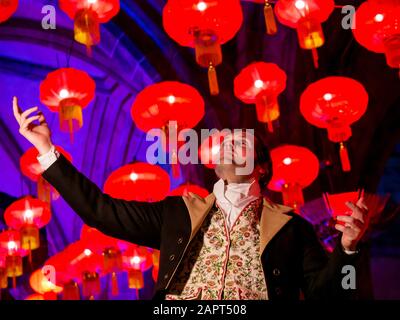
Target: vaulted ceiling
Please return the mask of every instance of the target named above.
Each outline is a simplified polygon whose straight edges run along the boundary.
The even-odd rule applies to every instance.
[[[381,178],[387,161],[400,137],[400,82],[396,70],[387,67],[384,55],[369,52],[354,40],[351,30],[343,30],[340,23],[343,17],[339,5],[358,4],[363,1],[336,0],[338,7],[324,25],[326,44],[320,50],[320,68],[314,69],[310,52],[299,49],[295,31],[280,25],[278,34],[270,37],[265,34],[263,11],[261,5],[243,1],[244,22],[236,37],[223,46],[224,63],[217,68],[221,92],[216,98],[209,95],[206,71],[195,64],[193,49],[180,47],[163,31],[161,13],[166,0],[129,1],[122,0],[120,14],[101,28],[101,44],[94,48],[92,56],[87,55],[86,48],[73,41],[73,23],[58,7],[56,0],[21,1],[19,9],[12,19],[0,25],[0,95],[1,99],[0,128],[0,191],[13,197],[35,192],[35,186],[20,174],[19,158],[30,145],[19,135],[11,110],[12,96],[17,95],[23,108],[39,105],[47,118],[53,133],[53,140],[72,154],[74,165],[101,187],[110,173],[122,165],[135,161],[144,161],[146,147],[145,134],[136,128],[130,116],[130,109],[136,95],[149,84],[165,80],[178,80],[196,87],[205,99],[206,105],[205,116],[197,128],[254,128],[271,148],[284,144],[294,144],[309,147],[321,161],[330,160],[333,166],[321,166],[319,178],[304,192],[307,200],[318,198],[323,191],[338,192],[362,187],[375,192]],[[348,144],[352,166],[351,173],[343,173],[340,168],[337,145],[328,141],[326,131],[310,126],[299,113],[299,97],[308,84],[329,75],[341,75],[351,77],[361,82],[367,90],[370,100],[367,112],[353,127],[353,135]],[[84,127],[75,134],[75,142],[71,145],[68,135],[59,131],[57,114],[52,113],[39,102],[39,85],[49,71],[66,66],[75,67],[86,71],[95,79],[97,87],[95,100],[84,111]],[[233,79],[243,67],[254,61],[275,62],[288,74],[287,90],[280,96],[281,116],[272,135],[257,121],[254,107],[243,104],[233,96]],[[78,238],[81,222],[62,200],[54,203],[54,212],[63,219],[52,222],[48,232],[52,239],[50,252],[56,252],[67,243]],[[172,181],[173,188],[183,181],[190,181],[204,186],[210,190],[216,178],[212,171],[199,165],[184,168],[184,178]],[[57,8],[57,26],[55,30],[41,28],[42,6],[51,4]],[[273,199],[280,200],[280,194],[272,194]]]

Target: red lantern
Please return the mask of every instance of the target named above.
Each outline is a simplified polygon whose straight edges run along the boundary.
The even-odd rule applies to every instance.
[[[199,65],[208,69],[208,74],[211,95],[217,95],[219,91],[215,67],[222,62],[222,58],[221,45],[233,38],[241,26],[243,18],[240,2],[239,0],[168,0],[163,10],[163,25],[165,30],[169,35],[173,39],[181,45],[194,48],[196,52],[196,60]]]
[[[278,0],[275,6],[275,12],[280,22],[288,27],[295,28],[297,31],[300,47],[304,49],[312,50],[313,54],[315,68],[318,68],[318,56],[316,48],[321,47],[325,41],[321,23],[328,19],[328,18],[334,9],[334,0]]]
[[[51,212],[48,203],[28,196],[14,202],[5,210],[4,217],[6,224],[10,227],[16,230],[19,230],[21,234],[21,248],[30,251],[39,248],[40,244],[39,229],[48,224],[51,218]]]
[[[128,273],[128,286],[132,289],[136,289],[136,294],[139,298],[139,289],[144,288],[144,283],[143,272],[151,268],[153,262],[152,259],[152,253],[150,249],[132,244],[131,244],[123,254],[123,259],[124,267]]]
[[[20,159],[20,169],[23,174],[31,180],[37,183],[37,190],[38,198],[50,204],[51,195],[53,200],[57,199],[59,196],[58,192],[53,188],[48,183],[42,176],[43,170],[39,163],[37,159],[39,153],[35,147],[32,147],[26,151]],[[62,148],[58,146],[55,148],[62,154],[72,163],[72,156]]]
[[[71,259],[68,253],[69,247],[51,257],[46,261],[44,265],[55,270],[55,285],[62,288],[62,296],[63,300],[80,300],[80,293],[78,284],[74,279],[76,275],[72,274],[72,272],[69,264]]]
[[[169,175],[161,168],[155,165],[144,163],[136,163],[134,164],[126,165],[113,172],[107,179],[104,185],[104,191],[111,196],[117,198],[127,200],[154,202],[162,200],[166,197],[169,191],[170,185]]]
[[[274,149],[271,151],[271,155],[273,166],[273,176],[268,185],[268,189],[275,191],[282,192],[283,196],[283,201],[285,205],[290,206],[297,210],[304,202],[302,190],[313,182],[317,178],[319,169],[319,163],[318,159],[309,149],[302,147],[291,145],[285,145]]]
[[[34,271],[31,275],[29,281],[31,287],[35,292],[40,294],[43,295],[43,299],[46,300],[57,300],[57,294],[61,293],[63,288],[58,286],[46,277],[43,273],[42,269],[41,269]]]
[[[357,9],[355,17],[355,25],[353,28],[353,33],[357,41],[368,50],[379,53],[385,53],[387,62],[388,65],[393,68],[400,68],[400,1],[396,0],[370,0],[361,4],[359,8]]]
[[[40,101],[44,104],[53,112],[59,112],[60,126],[62,131],[69,131],[71,135],[71,141],[73,138],[73,132],[76,131],[82,127],[83,123],[82,109],[86,107],[94,97],[95,91],[95,83],[86,72],[72,68],[62,68],[48,74],[45,80],[40,83]]]
[[[286,87],[286,80],[287,78],[285,72],[275,64],[262,62],[255,62],[244,68],[234,80],[234,91],[236,97],[245,103],[250,104],[256,104],[257,117],[260,122],[268,123],[269,132],[273,131],[272,121],[276,120],[280,114],[278,102],[278,96]]]
[[[8,287],[8,280],[6,266],[6,254],[5,250],[0,248],[0,292],[2,288],[3,289],[4,289]]]
[[[328,136],[329,140],[340,144],[340,156],[343,171],[350,171],[351,168],[347,150],[344,144],[352,135],[350,125],[361,117],[365,113],[368,103],[368,95],[363,86],[355,80],[345,77],[328,77],[315,82],[308,86],[301,96],[300,105],[300,110],[305,119],[310,123],[320,128],[326,128],[328,131]]]
[[[189,192],[193,193],[203,198],[205,198],[209,193],[207,190],[199,186],[193,184],[185,183],[173,190],[169,193],[169,196],[188,196]]]
[[[16,277],[23,275],[23,266],[22,257],[26,255],[26,251],[21,248],[21,240],[20,233],[17,231],[11,230],[0,232],[0,251],[3,251],[5,254],[5,264],[7,277],[13,278],[13,287],[16,288]]]
[[[0,0],[0,23],[1,23],[7,20],[14,14],[18,7],[18,0]]]
[[[215,165],[219,159],[219,154],[221,146],[223,142],[224,138],[228,133],[223,130],[221,131],[215,131],[211,133],[208,137],[203,140],[200,146],[198,151],[200,160],[202,164],[208,168],[213,169],[215,168]]]
[[[100,23],[106,23],[118,13],[120,8],[119,0],[59,0],[59,6],[74,22],[74,37],[76,41],[87,46],[89,48],[94,45],[97,45],[100,41]]]
[[[167,151],[171,154],[171,161],[174,178],[179,176],[178,159],[178,146],[183,143],[178,138],[183,134],[185,129],[193,128],[197,125],[204,115],[204,100],[195,88],[179,82],[166,81],[149,86],[139,93],[134,102],[131,109],[131,113],[133,120],[139,129],[147,133],[152,129],[161,129],[166,140],[162,139],[162,144]]]
[[[81,241],[77,241],[66,248],[66,256],[69,262],[69,269],[68,273],[74,278],[82,282],[82,293],[84,297],[92,300],[101,292],[100,278],[100,274],[102,270],[103,262],[102,256],[91,250],[85,242]]]
[[[112,289],[112,295],[119,295],[117,272],[120,272],[122,269],[122,254],[118,244],[119,240],[108,236],[102,233],[95,228],[91,228],[86,225],[84,225],[81,232],[81,241],[83,241],[89,249],[103,256],[103,272],[107,274],[107,273],[111,273],[112,277],[111,285]]]

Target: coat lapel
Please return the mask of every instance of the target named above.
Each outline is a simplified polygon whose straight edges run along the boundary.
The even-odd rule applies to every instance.
[[[205,218],[209,212],[213,205],[215,201],[215,197],[213,193],[210,193],[206,198],[196,197],[182,197],[185,203],[189,213],[191,222],[191,232],[190,241],[191,241],[201,226]]]
[[[268,244],[271,240],[292,217],[286,213],[293,211],[293,208],[277,204],[272,202],[266,198],[264,198],[263,203],[263,207],[260,220],[260,255],[262,254]]]

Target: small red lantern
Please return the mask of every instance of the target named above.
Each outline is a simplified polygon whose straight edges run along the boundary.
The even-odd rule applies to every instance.
[[[234,92],[236,97],[245,103],[250,104],[256,104],[257,117],[260,122],[268,123],[269,132],[273,132],[272,121],[276,120],[279,117],[280,113],[278,102],[278,96],[286,87],[286,80],[287,78],[285,72],[274,63],[256,62],[244,68],[234,80]]]
[[[166,197],[169,191],[170,185],[169,175],[163,169],[158,166],[145,163],[136,163],[134,164],[126,165],[113,172],[107,179],[104,185],[104,192],[113,197],[130,201],[132,200],[141,201],[154,202],[162,200]]]
[[[74,278],[79,280],[77,281],[82,281],[82,295],[86,298],[93,300],[96,295],[100,294],[101,289],[100,278],[100,274],[102,270],[103,262],[102,256],[89,248],[86,242],[78,241],[66,247],[66,256],[69,262],[69,273]]]
[[[203,198],[205,198],[209,193],[207,190],[199,186],[193,184],[185,183],[173,190],[169,193],[169,196],[188,196],[189,192],[193,193]]]
[[[18,7],[18,0],[0,0],[0,23],[1,23],[7,20],[14,14]]]
[[[194,48],[196,53],[196,60],[199,65],[208,69],[208,75],[211,95],[217,95],[219,91],[215,67],[222,62],[221,44],[223,44],[234,37],[241,25],[243,19],[241,6],[239,0],[168,0],[163,10],[163,25],[165,30],[169,35],[173,39],[181,45]]]
[[[6,266],[6,254],[5,250],[0,248],[0,290],[8,287],[8,280]]]
[[[39,154],[38,150],[34,147],[32,147],[26,151],[20,159],[20,169],[23,174],[31,180],[37,183],[37,190],[38,198],[50,204],[51,195],[53,200],[58,199],[59,195],[57,191],[53,188],[50,185],[42,176],[43,170],[38,161],[37,158]],[[61,147],[56,145],[56,149],[62,154],[72,163],[72,156]]]
[[[278,0],[275,6],[275,12],[280,23],[297,30],[300,48],[312,50],[313,54],[315,68],[318,68],[318,54],[316,48],[321,47],[325,41],[321,23],[328,19],[328,18],[334,9],[334,0]]]
[[[61,291],[62,293],[63,288],[58,286],[50,280],[43,274],[43,271],[44,270],[40,269],[35,271],[31,274],[29,281],[31,287],[35,292],[40,294],[43,295],[43,299],[46,300],[57,300],[57,293],[58,295]]]
[[[86,72],[72,68],[62,68],[48,74],[45,80],[40,83],[40,101],[44,104],[53,112],[59,112],[60,126],[62,131],[70,132],[72,141],[73,138],[73,132],[79,130],[83,125],[82,109],[86,107],[94,97],[96,85],[94,81]]]
[[[76,41],[87,46],[89,48],[94,45],[97,45],[100,41],[100,23],[106,23],[118,13],[120,8],[119,0],[59,0],[59,6],[74,22],[74,37]]]
[[[0,233],[0,251],[3,251],[5,254],[5,264],[7,277],[13,278],[13,287],[16,288],[16,277],[23,275],[23,266],[22,257],[26,255],[26,251],[21,248],[21,241],[20,232],[13,230],[8,230]]]
[[[271,155],[273,166],[273,176],[268,185],[268,189],[275,191],[282,192],[283,196],[283,201],[285,205],[290,206],[297,210],[304,202],[302,190],[313,182],[317,178],[319,170],[319,162],[317,157],[308,149],[303,147],[291,145],[285,145],[274,149],[271,151]]]
[[[152,259],[152,252],[147,248],[131,244],[123,254],[123,259],[124,267],[128,273],[128,285],[130,289],[136,289],[136,294],[139,298],[139,289],[144,288],[144,283],[143,272],[151,268],[153,262]]]
[[[197,125],[204,115],[204,100],[195,88],[179,82],[166,81],[148,86],[138,94],[131,108],[131,115],[138,128],[145,132],[149,132],[152,129],[161,129],[166,140],[162,139],[162,145],[171,155],[171,161],[173,174],[174,178],[179,176],[178,157],[178,147],[184,141],[178,141],[186,129],[192,128]]]
[[[48,203],[28,196],[14,202],[5,210],[4,217],[6,224],[10,227],[16,230],[19,230],[21,235],[21,248],[30,251],[39,248],[40,244],[39,229],[48,224],[51,218],[51,212]]]
[[[371,51],[379,53],[385,53],[387,62],[388,65],[393,68],[400,68],[400,1],[396,0],[370,0],[361,4],[357,10],[355,16],[355,24],[352,29],[355,39],[364,47]]]
[[[78,284],[75,280],[76,275],[73,274],[70,268],[70,256],[68,256],[68,251],[69,247],[51,257],[46,261],[44,265],[49,268],[55,269],[55,279],[54,284],[58,287],[62,287],[62,300],[80,300],[80,293]]]
[[[85,242],[88,248],[97,253],[103,255],[103,272],[106,274],[111,272],[112,278],[111,284],[112,290],[112,295],[119,295],[117,272],[122,271],[122,254],[120,249],[118,245],[119,240],[108,236],[102,233],[95,228],[91,228],[86,225],[84,225],[81,232],[81,241]]]
[[[202,141],[198,151],[199,156],[201,163],[208,168],[213,169],[215,168],[215,164],[218,162],[220,149],[223,142],[224,138],[228,133],[223,131],[212,131],[210,135]]]
[[[352,135],[350,125],[361,117],[365,113],[368,103],[368,95],[362,84],[350,78],[344,77],[327,77],[311,84],[307,88],[302,94],[300,102],[300,110],[305,119],[310,123],[320,128],[326,128],[328,131],[328,136],[329,140],[340,144],[340,156],[343,171],[350,171],[351,168],[347,150],[344,144]]]

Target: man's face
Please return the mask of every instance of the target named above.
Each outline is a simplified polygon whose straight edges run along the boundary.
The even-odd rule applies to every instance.
[[[220,148],[219,155],[219,163],[216,164],[215,171],[218,177],[229,182],[234,182],[238,183],[248,181],[252,176],[254,169],[254,149],[255,139],[252,133],[243,130],[239,130],[225,136]]]

